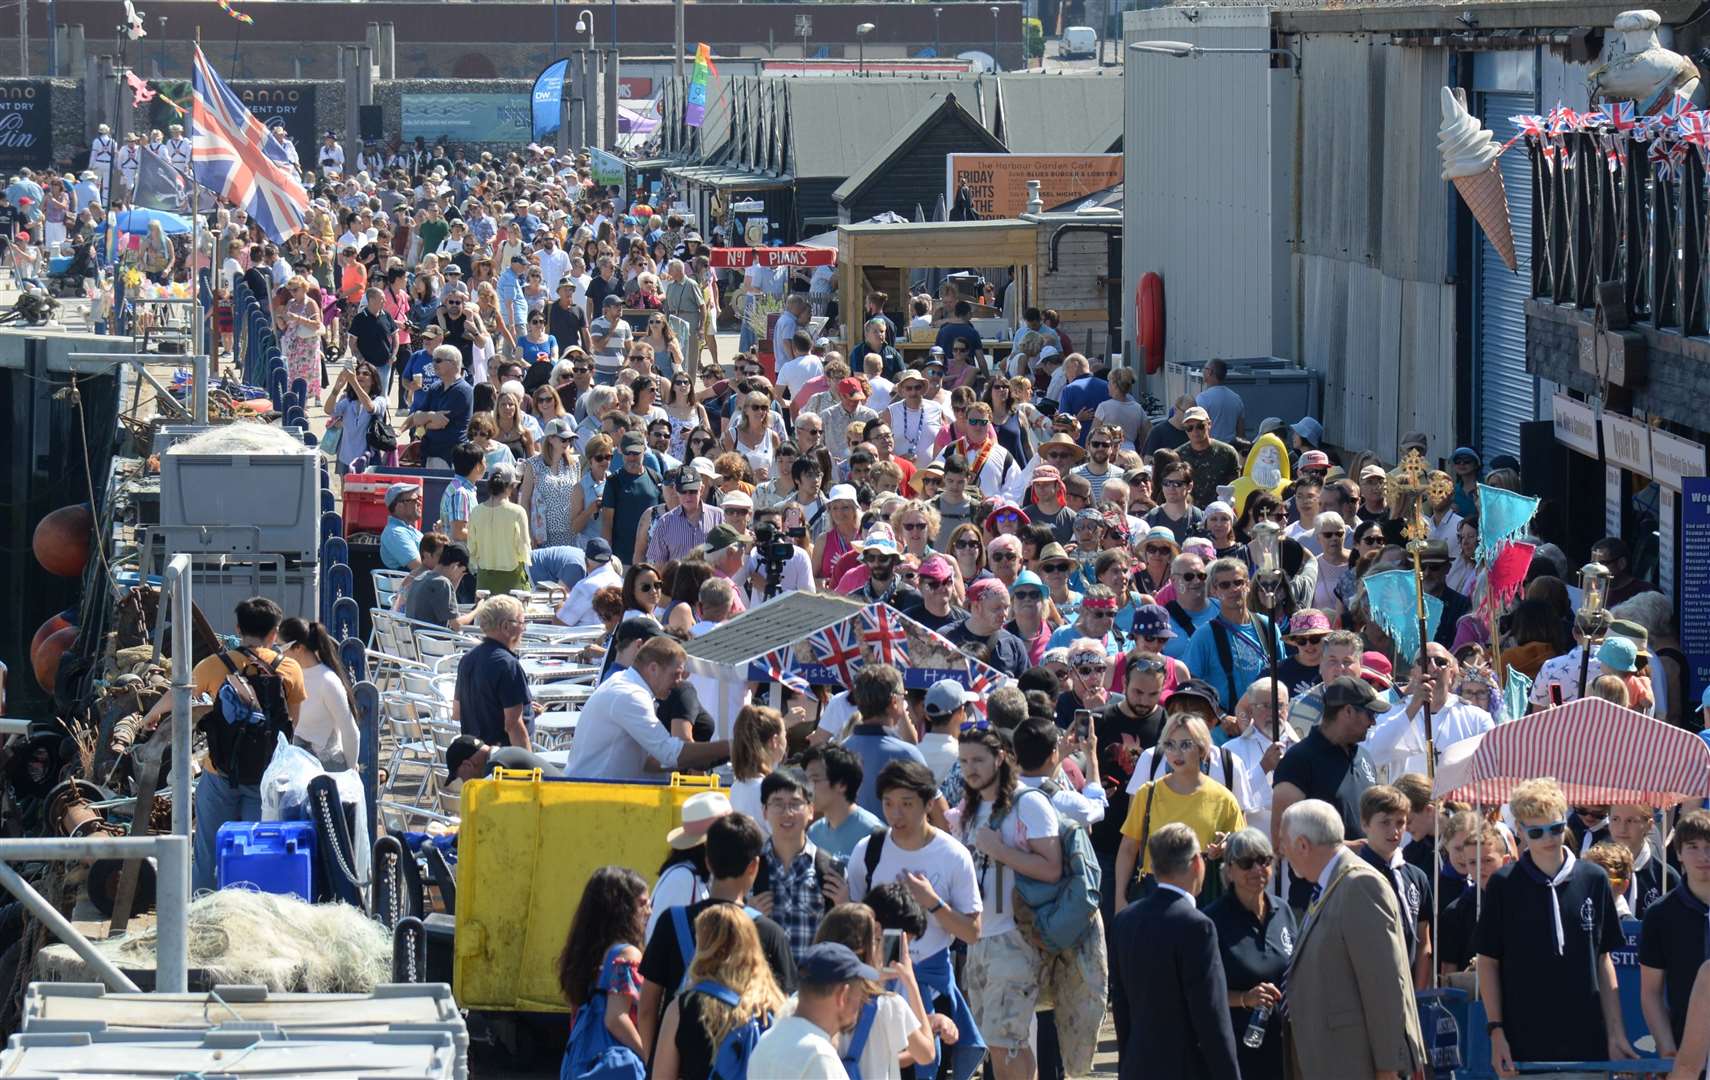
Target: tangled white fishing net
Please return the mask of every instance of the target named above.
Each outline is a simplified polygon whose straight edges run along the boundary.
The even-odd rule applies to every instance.
[[[197,897],[189,907],[189,967],[206,971],[213,983],[261,985],[275,992],[364,993],[390,978],[392,943],[387,931],[354,906],[338,903],[311,905],[295,897],[226,888]],[[157,932],[154,928],[95,946],[121,968],[154,966]]]
[[[219,455],[276,454],[307,454],[315,452],[297,438],[276,426],[258,423],[230,423],[216,426],[191,438],[175,444],[167,450],[168,454]]]

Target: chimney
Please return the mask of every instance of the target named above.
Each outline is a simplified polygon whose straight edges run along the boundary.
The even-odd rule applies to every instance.
[[[1028,180],[1027,185],[1027,194],[1026,213],[1031,214],[1039,214],[1043,212],[1044,208],[1040,192],[1041,182],[1036,180]]]

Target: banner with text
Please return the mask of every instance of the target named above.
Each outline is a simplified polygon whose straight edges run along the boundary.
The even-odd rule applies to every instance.
[[[273,84],[240,84],[232,86],[246,107],[259,120],[270,129],[277,123],[283,125],[302,162],[315,161],[316,147],[320,145],[320,134],[316,129],[316,88],[312,86],[289,86]]]
[[[557,60],[545,68],[536,79],[531,93],[533,132],[533,141],[556,144],[562,120],[562,108],[568,62],[568,58]]]
[[[980,219],[1015,218],[1027,210],[1027,182],[1039,180],[1042,203],[1046,210],[1112,186],[1123,181],[1123,154],[1043,154],[947,153],[946,205],[953,205],[963,185],[967,186],[974,213]]]
[[[52,164],[52,148],[51,87],[45,83],[12,84],[0,88],[0,173],[9,174],[21,168],[42,169]]]
[[[532,121],[530,110],[512,94],[485,93],[404,93],[401,104],[403,137],[407,142],[420,135],[430,144],[442,138],[449,145],[468,143],[526,144],[531,141]]]
[[[1690,701],[1696,702],[1710,681],[1710,477],[1685,477],[1683,481],[1679,539],[1680,553],[1678,576],[1680,601],[1679,634],[1691,674]]]

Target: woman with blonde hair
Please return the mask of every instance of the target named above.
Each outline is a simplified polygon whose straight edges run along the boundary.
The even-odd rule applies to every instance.
[[[751,817],[765,834],[770,835],[761,798],[761,788],[766,776],[776,769],[787,754],[786,730],[782,716],[776,709],[751,704],[742,708],[734,721],[731,740],[731,763],[734,780],[729,793],[733,809]]]
[[[293,382],[301,378],[307,382],[310,394],[319,397],[321,378],[321,352],[320,347],[323,325],[321,307],[310,295],[308,280],[299,274],[291,278],[287,286],[291,298],[286,306],[284,314],[287,330],[281,345],[289,379]]]
[[[583,449],[582,470],[570,499],[569,516],[573,544],[585,548],[588,542],[595,538],[603,538],[601,517],[602,497],[613,457],[613,445],[609,436],[602,433],[590,437]]]
[[[1136,449],[1144,445],[1144,440],[1150,426],[1144,408],[1130,397],[1136,381],[1135,370],[1121,366],[1109,374],[1108,381],[1110,397],[1095,408],[1095,426],[1114,425],[1122,430],[1123,448]]]
[[[890,523],[905,555],[914,555],[921,560],[935,553],[931,541],[936,538],[941,524],[938,512],[927,503],[917,500],[901,502],[890,514]]]
[[[475,286],[476,314],[481,322],[484,335],[477,343],[472,381],[476,383],[488,381],[488,361],[500,355],[511,355],[516,348],[515,338],[511,328],[501,316],[501,308],[496,288],[491,282],[484,281]]]
[[[652,1080],[698,1080],[709,1075],[721,1044],[735,1030],[753,1020],[767,1026],[786,1002],[764,955],[754,920],[737,904],[711,904],[698,915],[694,922],[695,953],[683,989],[666,1009],[654,1048]]]
[[[739,453],[744,457],[755,476],[762,480],[769,479],[778,443],[777,437],[771,426],[771,397],[759,391],[752,391],[742,400],[740,417],[727,426],[724,439],[724,448]]]
[[[513,460],[520,462],[534,455],[541,438],[538,422],[523,410],[526,392],[520,382],[511,379],[500,387],[495,398],[494,414],[497,440],[511,451]]]
[[[1210,733],[1203,719],[1185,711],[1169,716],[1161,730],[1156,750],[1168,764],[1167,774],[1141,784],[1132,794],[1115,863],[1114,899],[1117,911],[1126,905],[1137,864],[1143,873],[1150,874],[1150,854],[1146,841],[1163,825],[1180,821],[1194,830],[1210,862],[1220,858],[1225,836],[1246,826],[1244,816],[1231,790],[1208,775],[1202,765],[1212,760],[1213,748]],[[1221,893],[1220,878],[1208,871],[1205,888],[1212,893]],[[1137,762],[1135,778],[1144,776]]]

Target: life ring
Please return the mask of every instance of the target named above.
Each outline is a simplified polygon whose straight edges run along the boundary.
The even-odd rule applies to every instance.
[[[1143,354],[1146,374],[1157,374],[1163,369],[1165,342],[1165,316],[1163,280],[1157,272],[1146,272],[1137,287],[1135,297],[1136,327],[1135,342]]]

